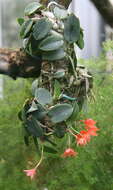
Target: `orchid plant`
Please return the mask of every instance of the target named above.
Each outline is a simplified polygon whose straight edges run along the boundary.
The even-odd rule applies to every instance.
[[[37,60],[42,60],[40,77],[32,82],[32,98],[27,99],[24,104],[18,115],[20,120],[22,121],[22,125],[25,132],[24,135],[24,140],[26,145],[29,146],[29,139],[33,139],[35,145],[41,155],[40,161],[36,165],[33,169],[28,170],[24,170],[27,176],[30,176],[32,180],[36,174],[36,171],[42,161],[44,156],[44,152],[53,153],[57,154],[57,145],[54,141],[55,138],[63,138],[67,133],[68,139],[68,146],[62,154],[61,157],[63,158],[77,156],[77,152],[71,147],[71,140],[70,136],[74,136],[77,146],[85,146],[90,140],[91,136],[97,136],[97,132],[99,129],[95,126],[96,122],[92,119],[88,119],[81,121],[84,125],[84,130],[78,131],[76,128],[76,122],[78,114],[81,110],[84,102],[87,98],[91,88],[92,88],[92,76],[83,65],[77,64],[77,60],[75,50],[77,45],[81,50],[84,46],[83,34],[83,30],[80,26],[79,20],[74,13],[71,13],[62,6],[53,1],[49,3],[47,7],[45,7],[41,4],[37,2],[31,3],[26,7],[24,13],[25,17],[17,19],[20,26],[20,36],[23,41],[23,45],[22,49],[29,55]]]

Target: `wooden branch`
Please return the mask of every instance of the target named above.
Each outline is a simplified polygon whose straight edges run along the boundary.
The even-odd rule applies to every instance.
[[[0,68],[0,74],[3,74],[11,76],[14,80],[15,79],[18,77],[28,78],[33,77],[38,77],[40,75],[41,67],[41,62],[42,62],[41,58],[34,58],[28,55],[22,50],[21,49],[13,50],[4,48],[0,48],[0,61],[1,59]]]
[[[109,0],[90,0],[95,6],[98,10],[99,12],[106,22],[106,23],[112,27],[113,27],[113,6]]]

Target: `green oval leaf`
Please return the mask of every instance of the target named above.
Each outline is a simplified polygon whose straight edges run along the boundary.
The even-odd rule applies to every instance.
[[[33,23],[33,21],[32,20],[28,20],[22,24],[20,32],[20,37],[23,39],[29,36],[26,35],[28,35],[32,27]]]
[[[35,95],[35,96],[38,102],[42,105],[51,104],[52,102],[52,97],[50,93],[47,89],[43,88],[38,88],[37,90],[36,88]]]
[[[38,79],[37,79],[33,81],[31,89],[32,95],[35,95],[35,92],[38,87]]]
[[[44,152],[56,154],[57,152],[57,150],[53,148],[46,146],[44,146]]]
[[[48,111],[48,115],[51,119],[53,123],[57,123],[67,120],[71,115],[73,111],[73,107],[69,104],[59,104],[51,108],[49,112]]]
[[[31,116],[32,115],[36,120],[41,121],[43,120],[47,113],[47,112],[42,105],[37,103],[36,106],[37,104],[37,109],[31,112],[29,112]]]
[[[20,26],[24,23],[24,18],[17,18],[17,21]]]
[[[78,41],[80,37],[80,25],[79,20],[73,13],[71,14],[70,14],[64,23],[64,36],[65,40],[69,42],[69,43],[73,43]]]
[[[36,2],[34,2],[29,4],[28,4],[24,11],[25,16],[28,16],[34,13],[39,9],[42,7],[43,7],[40,3]]]
[[[31,119],[26,121],[26,127],[29,132],[29,133],[35,137],[39,137],[43,136],[43,129],[41,127],[40,121],[39,123],[35,118],[32,117]]]
[[[61,94],[61,86],[58,80],[55,80],[54,85],[54,99],[57,100]]]
[[[40,40],[46,36],[50,31],[52,27],[52,23],[46,18],[42,18],[36,22],[33,29],[33,35],[36,40]]]
[[[34,111],[38,110],[37,105],[33,100],[32,103],[32,104],[30,108],[27,112],[28,113],[34,112]]]
[[[66,55],[66,54],[63,49],[63,48],[49,52],[43,52],[42,57],[43,60],[53,61],[63,59]]]
[[[76,101],[73,106],[73,111],[71,117],[70,116],[69,121],[74,122],[76,121],[76,118],[80,110],[79,111],[79,107]]]
[[[26,146],[29,146],[29,136],[24,136],[24,142]]]
[[[80,37],[78,41],[76,43],[80,49],[83,49],[84,47],[84,43],[83,34],[83,30],[81,29],[80,33]]]
[[[49,51],[56,50],[62,47],[64,43],[63,39],[62,41],[61,38],[56,35],[52,35],[50,36],[49,36],[45,39],[39,44],[39,49],[43,50],[44,51]]]
[[[54,9],[54,13],[55,17],[57,17],[59,19],[65,19],[68,15],[67,11],[63,9],[58,8],[60,7],[55,7]]]

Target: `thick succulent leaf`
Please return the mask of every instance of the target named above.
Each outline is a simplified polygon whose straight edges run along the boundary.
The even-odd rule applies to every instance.
[[[25,16],[28,16],[34,13],[39,9],[43,7],[40,3],[36,2],[31,2],[33,3],[28,4],[24,11]]]
[[[26,121],[27,117],[27,112],[30,108],[29,101],[27,100],[24,105],[22,110],[18,113],[18,116],[21,121]]]
[[[64,19],[68,16],[68,12],[66,10],[62,9],[58,8],[60,7],[55,7],[54,10],[54,14],[56,18],[60,19]]]
[[[70,14],[64,23],[64,36],[65,40],[69,42],[69,43],[73,43],[78,41],[80,37],[80,25],[79,20],[73,13],[71,14]]]
[[[32,111],[32,116],[38,120],[39,121],[43,121],[43,120],[47,113],[46,111],[41,112],[38,110],[33,112]]]
[[[52,23],[46,18],[42,18],[36,22],[33,29],[33,35],[36,40],[40,40],[44,38],[50,31],[52,27]]]
[[[40,104],[37,104],[37,110],[33,112],[32,111],[32,115],[36,120],[41,121],[42,121],[47,113],[47,112],[44,107]]]
[[[35,92],[38,87],[38,79],[37,79],[33,81],[31,88],[32,95],[34,95],[35,97]]]
[[[39,147],[37,137],[33,137],[34,143],[37,150],[39,151]]]
[[[31,113],[37,110],[38,110],[37,104],[33,101],[32,100],[32,104],[30,108],[27,112],[27,113]]]
[[[61,94],[61,86],[59,82],[57,81],[59,80],[55,80],[54,85],[54,99],[58,99]]]
[[[76,101],[75,102],[73,106],[73,111],[71,117],[70,116],[69,121],[73,122],[76,121],[76,118],[80,110],[79,111],[79,107]]]
[[[67,120],[71,115],[73,111],[73,107],[69,104],[59,104],[57,105],[56,105],[49,110],[48,115],[51,119],[51,120],[53,123],[57,123]]]
[[[83,34],[83,30],[81,29],[80,33],[80,37],[78,41],[76,43],[80,49],[83,49],[84,47],[84,43]]]
[[[43,129],[41,127],[40,121],[39,123],[35,118],[32,117],[30,120],[27,120],[26,125],[28,132],[35,137],[39,137],[43,136]]]
[[[35,93],[35,97],[40,104],[42,105],[51,104],[52,102],[52,97],[50,93],[47,89],[43,88],[40,88],[36,89]]]
[[[38,54],[40,58],[40,52],[38,47],[39,41],[38,42],[35,38],[34,40],[33,34],[31,37],[31,34],[29,39],[28,37],[28,42],[26,48],[30,55],[36,55],[38,58]]]
[[[45,146],[44,147],[44,152],[55,154],[57,153],[57,150],[51,147]]]
[[[63,48],[49,52],[43,52],[42,54],[42,58],[43,60],[52,61],[63,59],[66,55],[66,53],[65,53]]]
[[[24,23],[24,18],[17,18],[17,21],[20,26]]]
[[[29,146],[29,136],[24,136],[24,141],[26,146]]]
[[[56,50],[62,47],[64,43],[63,39],[62,41],[61,38],[55,35],[50,35],[52,36],[49,36],[42,41],[39,45],[39,49],[43,50],[44,51],[49,51]]]
[[[20,37],[23,39],[27,37],[28,37],[28,36],[33,24],[33,21],[32,20],[28,20],[22,24],[20,32]]]

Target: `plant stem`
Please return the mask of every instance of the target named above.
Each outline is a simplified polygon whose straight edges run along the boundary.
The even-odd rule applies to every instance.
[[[37,169],[41,163],[43,159],[43,147],[42,145],[41,157],[41,158],[38,163],[35,167],[35,169]]]
[[[72,67],[75,78],[77,78],[77,77],[74,64],[73,60],[71,56],[68,56],[70,60]]]
[[[70,135],[68,133],[68,145],[70,149],[71,142]]]

